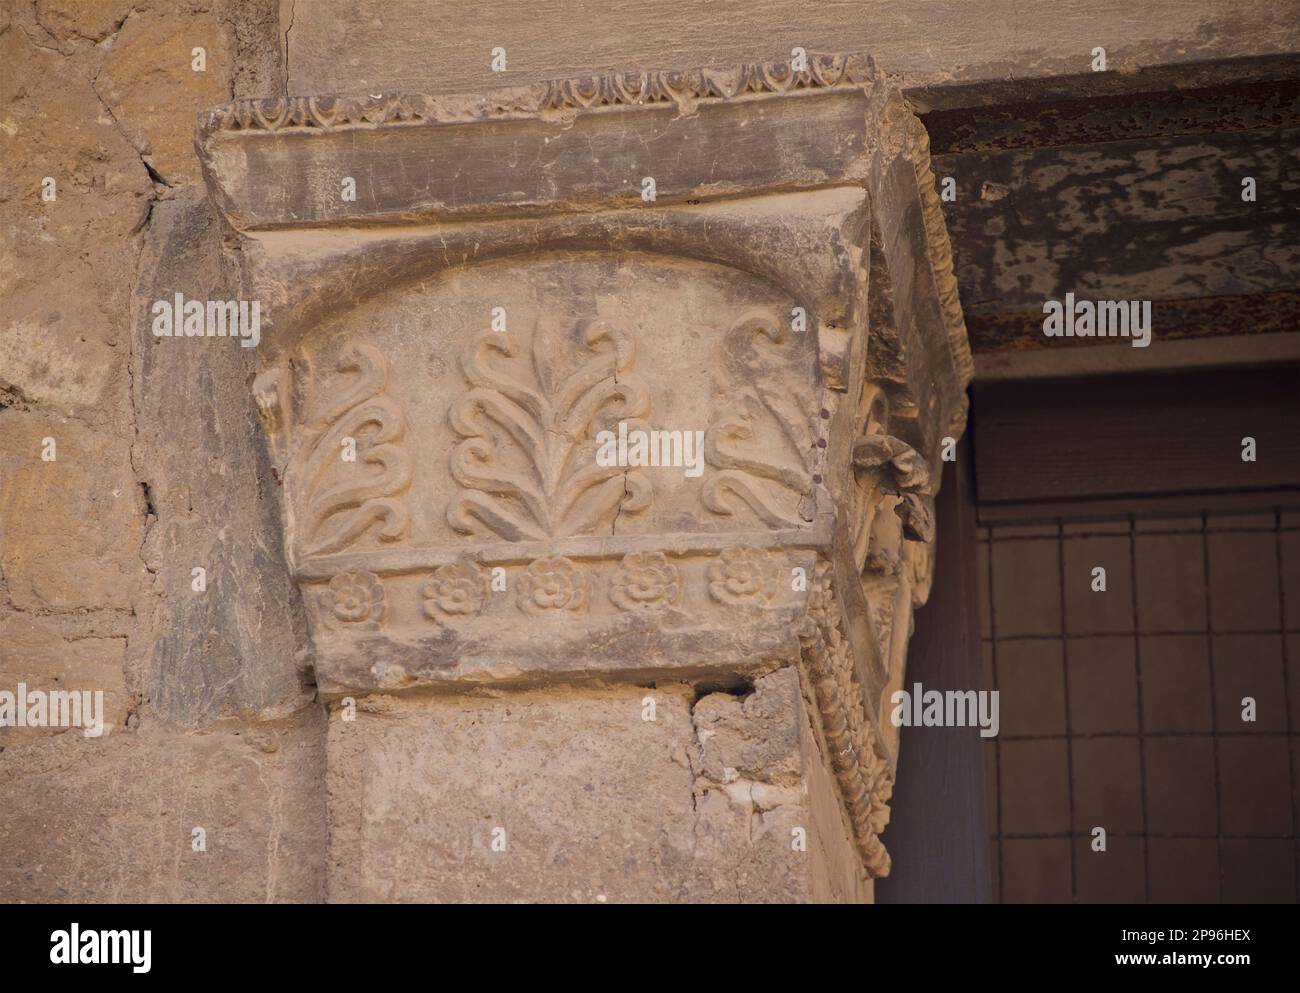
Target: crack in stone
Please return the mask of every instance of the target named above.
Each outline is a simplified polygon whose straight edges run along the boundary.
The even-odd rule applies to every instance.
[[[289,7],[289,22],[283,33],[284,43],[284,97],[288,99],[290,83],[290,58],[289,35],[294,24],[296,12],[296,0],[291,0]]]

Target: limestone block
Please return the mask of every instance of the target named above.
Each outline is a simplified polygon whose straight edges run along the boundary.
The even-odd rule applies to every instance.
[[[532,81],[558,76],[632,69],[643,70],[788,56],[795,45],[814,53],[869,48],[882,65],[914,86],[985,80],[1029,79],[1087,72],[1092,46],[1106,46],[1111,68],[1122,71],[1190,59],[1223,60],[1265,53],[1292,53],[1300,42],[1300,29],[1291,6],[1271,0],[1150,0],[1139,5],[1121,0],[1065,0],[1029,5],[1012,0],[982,0],[975,16],[968,0],[832,0],[811,4],[795,0],[723,0],[704,5],[688,0],[663,0],[651,6],[634,0],[549,0],[524,6],[510,0],[440,5],[434,15],[422,0],[284,0],[295,16],[288,38],[291,92],[305,94],[328,92],[431,91],[492,86],[502,79]],[[505,49],[505,74],[493,73],[492,51]]]
[[[323,806],[323,717],[317,708],[292,719],[253,726],[230,722],[191,732],[148,720],[134,732],[92,739],[66,733],[18,748],[5,748],[0,763],[0,826],[0,902],[239,902],[318,901],[324,898],[325,813]]]
[[[0,214],[7,234],[0,242],[0,356],[0,403],[49,403],[72,413],[115,408],[120,397],[111,388],[125,389],[131,279],[134,275],[135,235],[146,217],[152,186],[136,152],[97,97],[79,65],[31,38],[20,24],[0,34],[0,137],[7,179],[0,189]],[[46,177],[53,181],[54,201],[42,200]]]
[[[354,720],[344,720],[345,708],[333,707],[329,724],[330,896],[331,901],[784,902],[812,900],[813,863],[821,853],[793,843],[793,829],[813,830],[802,785],[800,709],[797,672],[786,667],[760,679],[741,697],[719,692],[694,702],[690,686],[574,688],[423,700],[374,695],[359,703]]]
[[[148,569],[148,583],[134,604],[136,623],[131,641],[133,663],[141,672],[142,689],[164,717],[194,725],[237,714],[281,718],[309,702],[313,693],[303,657],[306,642],[300,599],[288,576],[281,544],[276,486],[247,386],[254,373],[252,351],[227,338],[158,338],[150,330],[152,302],[172,300],[176,291],[197,299],[225,299],[239,293],[220,266],[220,231],[205,202],[160,202],[151,221],[152,236],[142,255],[137,342],[133,357],[134,408],[140,418],[132,455],[149,495],[149,517],[137,555]],[[204,569],[204,591],[193,590],[194,569]]]
[[[77,693],[81,698],[75,711],[69,711],[82,721],[81,727],[49,725],[42,727],[9,726],[0,729],[0,746],[7,748],[45,735],[69,733],[85,736],[108,735],[125,726],[128,713],[134,702],[125,685],[125,639],[92,637],[66,640],[48,626],[16,614],[0,615],[0,689],[17,695],[20,682],[28,692],[37,691],[46,695],[47,704],[51,693]],[[81,710],[89,702],[91,710]]]
[[[6,430],[0,437],[0,563],[12,605],[20,609],[63,611],[98,608],[129,609],[142,569],[139,552],[144,503],[129,466],[129,440],[90,430],[77,421],[11,409],[3,414]],[[52,439],[54,460],[45,462],[46,439]]]
[[[229,97],[233,75],[232,42],[227,27],[211,12],[192,12],[188,16],[166,17],[155,11],[127,17],[109,47],[95,86],[114,116],[138,132],[141,153],[157,174],[172,186],[198,180],[190,125],[198,109]],[[203,48],[203,71],[194,70],[195,48]]]

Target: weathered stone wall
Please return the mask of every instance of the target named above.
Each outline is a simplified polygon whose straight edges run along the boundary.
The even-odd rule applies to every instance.
[[[283,577],[275,519],[248,401],[248,355],[227,339],[210,348],[166,350],[148,334],[148,303],[178,290],[195,297],[222,296],[221,233],[203,188],[193,147],[194,114],[213,103],[282,87],[278,9],[269,2],[5,2],[0,7],[0,226],[0,648],[0,681],[6,689],[103,689],[105,733],[95,739],[74,728],[5,728],[0,738],[0,900],[311,900],[324,893],[323,714],[296,669],[293,596]],[[194,567],[207,570],[206,593],[190,588]],[[194,828],[206,831],[206,852],[192,848]],[[41,199],[44,177],[55,180],[55,200]],[[205,70],[191,68],[195,47],[205,49]],[[53,438],[53,461],[41,458]]]
[[[361,93],[380,85],[438,92],[501,83],[468,63],[423,61],[420,45],[457,34],[507,46],[522,81],[609,68],[681,66],[759,59],[804,43],[810,50],[854,47],[838,28],[856,13],[841,3],[806,37],[788,37],[798,4],[761,4],[744,37],[715,20],[674,39],[604,13],[574,34],[575,12],[540,5],[532,25],[564,25],[551,40],[642,37],[641,48],[535,49],[510,28],[505,9],[453,4],[450,23],[428,21],[422,4],[378,8],[253,0],[52,3],[12,0],[0,8],[0,136],[7,180],[1,189],[0,326],[0,686],[105,690],[106,733],[90,739],[75,729],[0,730],[0,900],[477,900],[867,900],[871,895],[829,757],[823,699],[793,664],[758,661],[751,685],[617,684],[361,698],[355,722],[318,703],[302,605],[286,566],[276,473],[252,403],[257,351],[229,339],[158,339],[149,332],[153,300],[236,298],[247,245],[211,205],[193,146],[196,113],[227,101],[290,92]],[[934,300],[913,313],[910,280],[929,284],[903,257],[923,249],[901,222],[868,252],[869,232],[852,229],[864,267],[893,252],[899,325],[883,358],[904,393],[911,385],[903,355],[937,324]],[[874,559],[872,583],[897,594],[873,621],[886,636],[870,655],[899,679],[911,587],[904,561]],[[913,478],[912,449],[876,446],[857,454],[874,474]],[[914,427],[919,448],[960,419],[952,406],[964,383],[948,369],[940,423]],[[875,191],[915,197],[917,173],[901,158]],[[848,478],[852,437],[846,432],[832,445]],[[866,643],[862,605],[842,639]],[[914,199],[897,212],[916,228],[924,219]],[[417,48],[372,44],[397,32]],[[257,177],[264,191],[285,180],[270,169]],[[402,71],[379,80],[366,65],[387,64]],[[493,851],[493,827],[505,829],[506,851]],[[643,719],[645,696],[656,699],[656,720]],[[41,198],[45,176],[56,182],[56,199]],[[833,624],[806,640],[841,638]]]

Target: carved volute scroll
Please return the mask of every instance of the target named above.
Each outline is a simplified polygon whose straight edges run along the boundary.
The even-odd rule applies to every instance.
[[[799,71],[784,63],[577,78],[459,98],[385,94],[244,101],[202,114],[197,141],[212,197],[238,235],[245,295],[264,301],[256,395],[280,483],[287,553],[308,612],[322,695],[559,680],[732,678],[796,664],[866,873],[882,874],[894,755],[881,721],[880,694],[901,676],[913,609],[928,593],[940,438],[961,435],[970,360],[923,129],[868,58],[825,55]],[[608,459],[610,439],[659,436],[677,445],[675,465]],[[344,200],[327,182],[356,174],[371,177],[366,195]]]
[[[790,377],[799,375],[792,362],[791,335],[784,314],[756,313],[747,314],[725,332],[715,351],[715,410],[705,440],[708,461],[713,470],[704,490],[703,503],[710,512],[731,516],[739,500],[770,527],[798,527],[810,524],[814,469],[818,461],[817,425],[789,394]]]

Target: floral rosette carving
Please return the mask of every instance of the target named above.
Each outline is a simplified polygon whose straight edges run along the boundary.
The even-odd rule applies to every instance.
[[[521,609],[532,615],[561,615],[565,612],[585,612],[588,607],[591,587],[590,577],[566,558],[556,556],[534,560],[527,568],[518,583],[518,601]]]
[[[484,604],[487,588],[487,577],[485,572],[473,562],[461,561],[442,566],[435,570],[424,588],[424,608],[427,616],[436,619],[447,616],[464,616],[477,614]]]
[[[713,598],[723,603],[733,605],[767,606],[777,595],[780,587],[780,570],[769,554],[754,548],[738,546],[724,549],[708,568],[709,589]]]
[[[337,574],[331,581],[321,595],[321,603],[328,617],[346,627],[362,630],[376,630],[386,614],[386,604],[384,587],[378,577],[369,572]]]
[[[621,609],[631,611],[655,611],[665,609],[675,604],[680,595],[681,586],[679,573],[662,552],[639,552],[626,555],[614,575],[610,591],[610,599]]]

